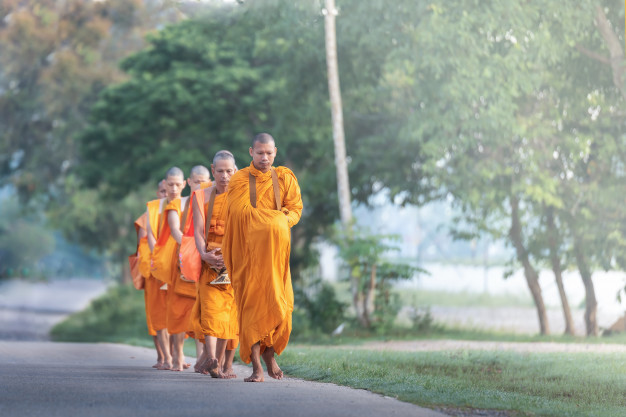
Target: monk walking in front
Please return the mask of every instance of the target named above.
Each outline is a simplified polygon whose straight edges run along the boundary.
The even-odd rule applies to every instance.
[[[230,179],[236,171],[234,156],[228,151],[223,150],[216,153],[211,168],[215,182],[215,186],[193,193],[192,198],[195,242],[202,261],[202,268],[198,284],[198,298],[194,307],[198,317],[193,321],[196,337],[204,336],[205,346],[205,361],[199,365],[198,371],[202,373],[208,372],[213,378],[236,378],[231,365],[237,345],[238,327],[236,304],[234,300],[234,292],[225,268],[221,248],[226,218],[226,194]]]
[[[248,382],[263,382],[264,378],[261,356],[265,362],[269,376],[279,380],[284,376],[275,359],[275,354],[280,355],[288,343],[291,330],[294,298],[289,265],[291,239],[290,230],[300,219],[303,206],[298,182],[292,171],[285,167],[272,168],[277,151],[273,137],[265,132],[254,137],[249,152],[252,159],[250,166],[240,170],[231,178],[227,196],[227,212],[226,231],[222,247],[225,265],[230,275],[238,309],[240,348],[240,357],[245,364],[252,362],[253,370],[251,376],[244,380]]]

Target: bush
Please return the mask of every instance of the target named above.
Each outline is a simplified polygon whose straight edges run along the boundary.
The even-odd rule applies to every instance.
[[[146,322],[143,291],[138,291],[129,285],[118,285],[112,287],[102,296],[92,301],[86,309],[70,316],[51,330],[51,338],[55,341],[82,342],[123,342],[132,339],[149,339]]]

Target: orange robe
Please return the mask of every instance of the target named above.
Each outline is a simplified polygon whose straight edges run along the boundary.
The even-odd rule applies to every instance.
[[[147,239],[147,237],[143,237],[139,241],[137,252],[138,261],[140,266],[139,268],[140,272],[147,282],[149,277],[150,251]],[[148,313],[148,292],[146,291],[144,285],[144,296],[146,312],[146,317],[147,327],[150,335],[155,336],[156,332],[153,325],[149,314]],[[147,230],[147,214],[145,213],[137,219],[134,223],[138,236],[140,228],[141,229]]]
[[[168,286],[167,305],[167,329],[170,334],[175,334],[192,330],[189,325],[191,311],[195,301],[195,298],[180,295],[176,293],[176,288],[183,285],[195,287],[195,283],[181,281],[178,263],[178,251],[175,251],[173,255],[171,284]],[[181,205],[181,199],[179,198],[170,202],[165,209],[166,217],[170,210],[176,211],[182,223],[183,213]],[[185,225],[181,225],[182,233],[186,232],[191,222],[191,207],[185,221]],[[164,226],[164,232],[171,233],[168,227],[166,232]],[[174,239],[170,234],[169,239]]]
[[[145,286],[145,292],[146,312],[147,320],[149,324],[149,330],[158,331],[167,328],[166,315],[167,291],[160,288],[165,284],[151,275],[146,279]],[[160,231],[158,226],[159,222],[161,201],[166,199],[158,199],[147,203],[150,227],[155,238],[158,239]],[[162,204],[165,205],[165,200]]]
[[[196,338],[203,340],[206,335],[229,340],[227,349],[231,350],[236,348],[238,343],[238,328],[237,309],[232,285],[225,284],[215,285],[210,284],[217,276],[217,272],[210,268],[204,261],[198,285],[198,294],[191,318],[191,322]],[[210,225],[207,243],[221,244],[223,239],[226,216],[226,193],[216,195]],[[199,206],[204,208],[201,212],[203,217],[202,222],[206,225],[206,217],[208,210],[208,200],[203,199],[205,194],[203,190],[193,194]]]
[[[271,172],[263,173],[257,170],[251,162],[249,167],[243,169],[234,174],[230,180],[227,198],[227,214],[226,229],[222,249],[226,266],[230,274],[238,310],[240,346],[240,357],[246,363],[250,362],[251,346],[260,341],[261,353],[268,347],[273,347],[276,353],[280,355],[288,343],[291,330],[294,298],[289,266],[290,247],[291,241],[290,230],[300,219],[303,206],[299,186],[292,171],[284,167],[276,167],[279,185],[282,211],[276,210],[271,176]],[[256,177],[257,202],[255,208],[250,204],[249,185],[249,173]]]

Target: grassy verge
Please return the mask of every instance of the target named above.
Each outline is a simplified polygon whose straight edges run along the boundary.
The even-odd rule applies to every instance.
[[[333,383],[368,390],[431,408],[448,407],[508,410],[512,415],[527,416],[578,416],[613,417],[626,414],[626,354],[589,354],[585,353],[525,354],[510,352],[465,351],[455,352],[377,352],[324,347],[300,347],[287,349],[280,358],[281,367],[290,375],[310,380]]]

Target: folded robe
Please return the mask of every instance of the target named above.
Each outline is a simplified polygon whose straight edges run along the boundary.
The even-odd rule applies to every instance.
[[[175,334],[190,331],[189,320],[190,314],[196,298],[182,296],[177,293],[176,287],[181,286],[188,286],[195,287],[195,283],[189,282],[185,282],[180,279],[180,270],[178,264],[178,251],[176,250],[172,253],[170,289],[168,287],[167,304],[167,329],[170,334]],[[174,210],[182,223],[182,209],[181,204],[182,200],[179,198],[170,202],[165,209],[166,217],[170,211]],[[188,212],[185,221],[185,225],[180,224],[183,234],[189,226],[191,218]],[[163,233],[171,233],[169,227],[163,227]],[[174,239],[171,235],[169,238]]]
[[[204,261],[198,285],[198,294],[191,317],[191,321],[196,338],[203,340],[205,335],[229,340],[227,348],[230,350],[235,349],[238,343],[238,327],[237,310],[232,285],[227,284],[215,285],[210,284],[217,276],[217,272],[210,268]],[[220,245],[223,239],[226,216],[226,193],[216,195],[208,234],[207,243],[216,246]],[[206,224],[206,217],[208,210],[208,197],[205,201],[205,190],[199,190],[192,195],[199,207],[204,207],[201,211],[203,224]]]
[[[227,195],[227,211],[226,232],[222,248],[225,264],[230,274],[238,310],[240,346],[240,357],[246,363],[250,362],[251,346],[260,341],[261,351],[268,347],[273,347],[276,353],[280,354],[288,344],[291,328],[291,318],[293,310],[293,292],[289,266],[290,244],[290,229],[299,221],[302,210],[302,201],[298,184],[292,171],[284,167],[276,167],[279,185],[282,210],[278,211],[276,207],[271,175],[271,171],[264,173],[257,170],[251,162],[250,166],[239,171],[231,178]],[[250,202],[249,174],[256,178],[256,209]]]
[[[167,291],[160,288],[165,284],[150,274],[146,279],[144,292],[146,307],[146,313],[149,331],[158,331],[167,328],[166,314]],[[165,205],[165,199],[159,199],[148,202],[147,204],[150,228],[155,239],[158,239],[160,232],[158,225],[160,213]],[[146,231],[150,234],[150,229]]]

